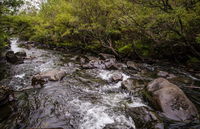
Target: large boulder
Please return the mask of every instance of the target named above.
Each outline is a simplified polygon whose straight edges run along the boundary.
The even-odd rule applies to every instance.
[[[156,107],[161,110],[162,113],[166,118],[177,121],[190,121],[197,120],[199,116],[198,112],[195,106],[188,98],[181,89],[177,86],[171,83],[167,80],[163,78],[158,78],[148,84],[147,88],[147,92],[150,93],[150,97],[148,97],[149,101]]]
[[[126,109],[127,114],[132,118],[135,123],[136,128],[141,129],[164,129],[164,125],[161,120],[155,112],[153,112],[150,108],[143,106],[139,106],[141,107],[130,107]]]
[[[6,54],[6,60],[11,63],[14,64],[18,62],[18,58],[15,54],[14,51],[8,51]]]
[[[66,72],[64,71],[55,70],[51,70],[51,71],[44,72],[33,76],[32,80],[32,84],[33,86],[38,85],[43,85],[48,81],[58,81],[62,79],[66,74]]]

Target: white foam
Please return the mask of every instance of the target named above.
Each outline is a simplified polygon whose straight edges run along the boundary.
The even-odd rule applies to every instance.
[[[103,79],[104,80],[109,80],[110,79],[112,75],[110,71],[105,70],[101,70],[99,74],[99,77]]]
[[[21,78],[22,80],[25,76],[25,73],[19,75],[15,75],[16,78]]]
[[[126,125],[135,128],[133,120],[130,118],[126,118],[125,115],[121,115],[114,113],[113,112],[110,106],[104,106],[96,104],[93,104],[89,102],[83,102],[77,99],[74,99],[74,100],[70,102],[73,106],[77,106],[75,108],[78,110],[80,110],[80,112],[83,118],[82,119],[80,122],[79,128],[82,129],[101,129],[107,125],[108,124],[113,124],[117,122],[121,124],[122,125]],[[68,115],[66,112],[66,116]],[[110,113],[108,112],[111,111]]]
[[[115,106],[119,106],[120,102],[129,97],[129,94],[127,93],[120,93],[116,94],[111,94],[106,96],[102,96],[103,98],[103,100],[104,104],[114,107]]]
[[[85,114],[82,121],[83,122],[80,127],[82,129],[102,129],[106,124],[110,124],[114,123],[114,121],[105,111],[107,108],[103,106],[93,106],[93,107],[85,111]]]
[[[20,48],[19,49],[17,42],[18,44],[18,38],[13,38],[10,40],[11,44],[11,50],[15,52],[14,53],[18,52],[24,49]]]
[[[127,80],[127,79],[131,77],[123,73],[121,73],[117,71],[113,71],[103,70],[98,71],[100,72],[98,76],[99,77],[103,79],[104,80],[110,80],[113,74],[118,73],[122,74],[123,78],[123,81]]]
[[[39,71],[44,72],[50,70],[54,67],[54,63],[53,60],[51,60],[39,66]]]
[[[146,106],[146,105],[140,102],[134,102],[130,104],[127,105],[130,107],[141,107]]]

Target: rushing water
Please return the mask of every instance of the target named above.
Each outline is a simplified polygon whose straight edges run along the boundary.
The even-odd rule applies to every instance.
[[[11,68],[11,76],[0,81],[0,84],[6,85],[12,87],[16,91],[15,95],[17,100],[15,105],[17,107],[12,114],[0,124],[0,129],[11,129],[45,128],[56,128],[60,127],[64,129],[102,129],[111,124],[113,129],[132,129],[136,128],[133,120],[125,110],[125,107],[138,107],[146,105],[141,98],[133,95],[121,89],[121,82],[115,83],[107,83],[113,73],[119,72],[123,74],[123,81],[131,77],[139,77],[145,80],[153,80],[151,73],[142,75],[125,71],[115,70],[109,70],[89,69],[85,70],[80,68],[78,62],[73,61],[72,58],[76,55],[70,54],[62,54],[62,53],[49,50],[43,50],[35,48],[31,48],[30,50],[22,49],[27,52],[27,56],[36,58],[25,60],[24,64],[12,65]],[[31,83],[31,77],[35,74],[54,69],[64,70],[68,75],[62,80],[58,82],[50,82],[46,84],[41,88],[32,88]],[[199,84],[199,79],[189,74],[189,73],[177,71],[181,76],[187,78],[189,81],[185,83],[195,83]],[[12,39],[11,49],[16,52],[21,50],[16,43],[18,43],[17,39]],[[159,66],[153,67],[145,64],[146,68],[151,70]],[[194,96],[193,100],[198,103],[199,96]]]
[[[78,129],[101,129],[108,124],[119,124],[125,128],[135,128],[133,120],[128,116],[125,113],[123,109],[124,105],[129,99],[133,100],[129,103],[133,106],[141,105],[139,98],[134,98],[127,93],[120,92],[106,93],[114,89],[118,89],[122,82],[115,84],[107,84],[106,82],[110,77],[113,71],[99,70],[83,70],[79,69],[76,65],[70,65],[66,62],[64,63],[60,60],[65,56],[66,61],[71,59],[74,55],[62,55],[56,52],[32,48],[30,51],[26,50],[28,56],[37,57],[32,60],[27,60],[22,64],[12,66],[12,77],[8,80],[9,79],[2,81],[7,85],[13,87],[17,92],[25,88],[30,87],[31,83],[30,81],[32,76],[34,74],[53,69],[61,69],[67,72],[67,76],[62,81],[58,82],[51,82],[46,84],[43,88],[39,89],[31,89],[20,93],[16,93],[18,100],[18,110],[15,115],[12,116],[6,121],[0,127],[5,128],[13,128],[16,126],[23,128],[29,128],[33,127],[38,128],[57,127],[61,127],[65,129],[75,128]],[[12,39],[11,49],[15,52],[20,51],[21,48],[17,47],[17,39]],[[88,79],[89,81],[83,82],[80,78]],[[125,79],[130,76],[123,74]]]

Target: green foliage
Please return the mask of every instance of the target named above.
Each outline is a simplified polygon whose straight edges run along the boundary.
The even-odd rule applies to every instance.
[[[38,13],[30,14],[20,14],[14,18],[15,24],[14,26],[19,28],[20,38],[37,41],[43,43],[51,43],[65,47],[79,47],[88,50],[98,50],[100,51],[105,49],[110,51],[117,55],[123,54],[124,55],[131,55],[131,53],[136,53],[143,57],[149,56],[158,57],[165,57],[155,54],[158,53],[167,53],[165,47],[175,51],[170,52],[174,54],[179,53],[174,48],[178,46],[184,46],[188,47],[188,50],[191,55],[199,58],[200,55],[198,49],[194,46],[200,43],[200,4],[199,0],[165,0],[161,1],[155,0],[136,0],[134,1],[126,0],[62,0],[48,0],[48,2],[43,4],[40,11]],[[184,55],[189,53],[181,52],[183,57]]]
[[[1,1],[0,2],[0,51],[2,51],[2,50],[7,44],[10,33],[11,23],[9,16],[9,15],[14,14],[17,10],[17,9],[22,2],[21,0],[3,0]]]

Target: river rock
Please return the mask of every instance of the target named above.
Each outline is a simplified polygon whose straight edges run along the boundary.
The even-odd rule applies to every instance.
[[[6,54],[6,60],[11,63],[13,64],[18,63],[23,63],[23,61],[26,57],[26,52],[24,51],[22,51],[14,53],[14,51],[8,51]]]
[[[92,60],[87,64],[82,65],[83,68],[93,69],[94,68],[105,69],[106,67],[103,60]]]
[[[177,77],[173,74],[171,74],[167,72],[163,71],[159,71],[157,74],[157,76],[162,77],[164,77],[168,79],[171,79]]]
[[[83,68],[94,69],[92,68],[105,69],[110,69],[114,67],[116,60],[112,58],[113,59],[100,60],[98,59],[89,61],[89,63],[82,65]]]
[[[120,73],[114,73],[111,78],[112,81],[114,82],[118,82],[123,80],[123,75]]]
[[[138,64],[132,61],[127,61],[127,67],[134,70],[140,71],[140,67],[139,69]]]
[[[141,129],[164,129],[164,125],[160,119],[159,119],[158,115],[147,107],[143,106],[139,107],[131,107],[131,108],[129,107],[126,112],[127,112],[128,115],[131,116],[131,117],[135,123],[136,128]]]
[[[48,81],[58,81],[62,79],[66,74],[66,72],[64,71],[54,70],[50,70],[52,71],[49,71],[35,75],[34,77],[33,75],[32,82],[33,87],[35,85],[39,85],[37,84],[43,85]]]
[[[177,86],[171,83],[167,80],[163,78],[158,78],[148,84],[147,89],[147,90],[150,94],[152,97],[150,101],[152,102],[155,107],[159,107],[159,108],[162,112],[163,115],[167,118],[177,121],[192,121],[198,119],[199,115],[197,110],[195,106],[187,97],[181,89]]]
[[[16,52],[15,55],[19,58],[25,58],[26,56],[26,52],[24,51],[18,51],[20,52]]]
[[[114,58],[109,58],[111,59],[106,59],[104,62],[106,69],[115,69],[116,67],[115,68],[116,63],[116,59]]]
[[[99,56],[104,60],[112,58],[115,58],[115,56],[110,54],[100,53]]]
[[[14,99],[13,90],[11,88],[4,86],[0,86],[0,106],[1,106],[13,100]]]
[[[159,71],[157,74],[158,76],[163,77],[167,77],[169,73],[164,71]]]
[[[135,95],[138,95],[140,92],[141,91],[144,89],[146,82],[142,80],[139,80],[130,78],[122,82],[122,87],[121,85],[122,89],[125,89],[131,92],[131,93],[135,93]]]
[[[18,58],[15,54],[14,51],[8,51],[6,54],[6,60],[9,62],[14,64],[18,62]]]
[[[122,70],[123,68],[127,68],[127,65],[126,65],[122,63],[114,63],[113,68],[114,69]]]
[[[80,62],[80,64],[84,64],[90,61],[87,57],[83,56],[77,56],[79,55],[75,56],[69,60]]]

